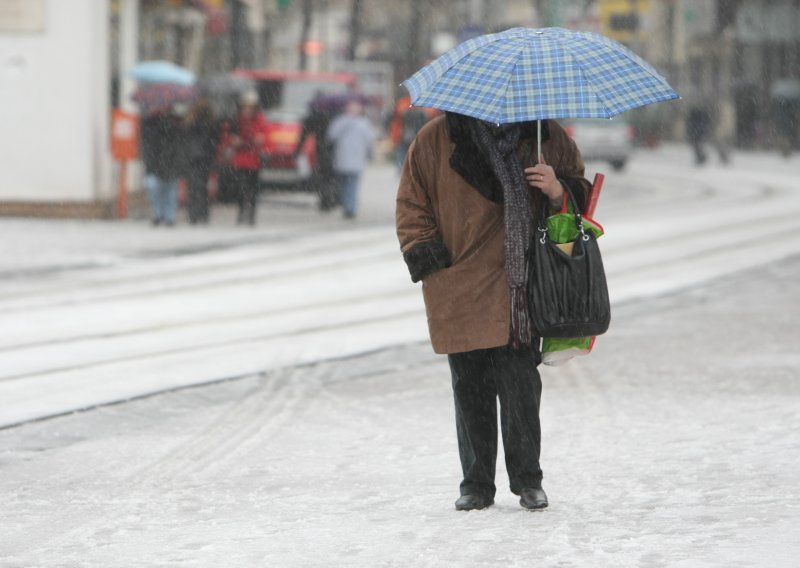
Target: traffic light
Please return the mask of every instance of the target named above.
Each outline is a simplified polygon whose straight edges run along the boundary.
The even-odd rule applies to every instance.
[[[599,12],[602,33],[615,40],[623,43],[634,41],[642,37],[650,10],[651,0],[599,0]]]
[[[637,13],[632,12],[630,13],[622,13],[612,14],[609,19],[609,28],[617,32],[634,32],[638,30],[639,26],[639,17]]]

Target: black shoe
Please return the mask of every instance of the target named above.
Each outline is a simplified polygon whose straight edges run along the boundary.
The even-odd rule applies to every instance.
[[[545,493],[541,487],[531,488],[523,489],[520,494],[520,505],[525,508],[530,510],[545,509],[548,505],[548,500]]]
[[[486,508],[493,505],[494,501],[492,497],[485,496],[478,494],[464,494],[455,503],[455,510],[462,511],[477,510]]]

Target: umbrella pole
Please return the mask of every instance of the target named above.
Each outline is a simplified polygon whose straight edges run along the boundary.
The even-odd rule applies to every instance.
[[[541,120],[537,120],[537,162],[538,164],[541,159],[542,155],[541,150]]]

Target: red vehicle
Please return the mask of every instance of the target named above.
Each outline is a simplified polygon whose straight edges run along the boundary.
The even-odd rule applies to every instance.
[[[265,162],[260,174],[262,185],[302,188],[312,175],[317,163],[314,136],[307,136],[299,155],[295,159],[295,151],[301,136],[303,122],[308,112],[310,102],[318,94],[333,95],[344,94],[356,87],[357,76],[347,73],[322,73],[295,71],[237,70],[232,74],[253,80],[258,93],[261,109],[265,112],[268,124],[264,148]]]

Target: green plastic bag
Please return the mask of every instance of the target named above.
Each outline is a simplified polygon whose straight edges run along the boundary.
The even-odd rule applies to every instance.
[[[548,235],[550,239],[557,243],[567,243],[575,240],[579,234],[573,213],[558,213],[547,217],[548,229]],[[582,222],[584,230],[591,231],[597,239],[604,234],[603,228],[597,222],[590,218],[582,217]]]

